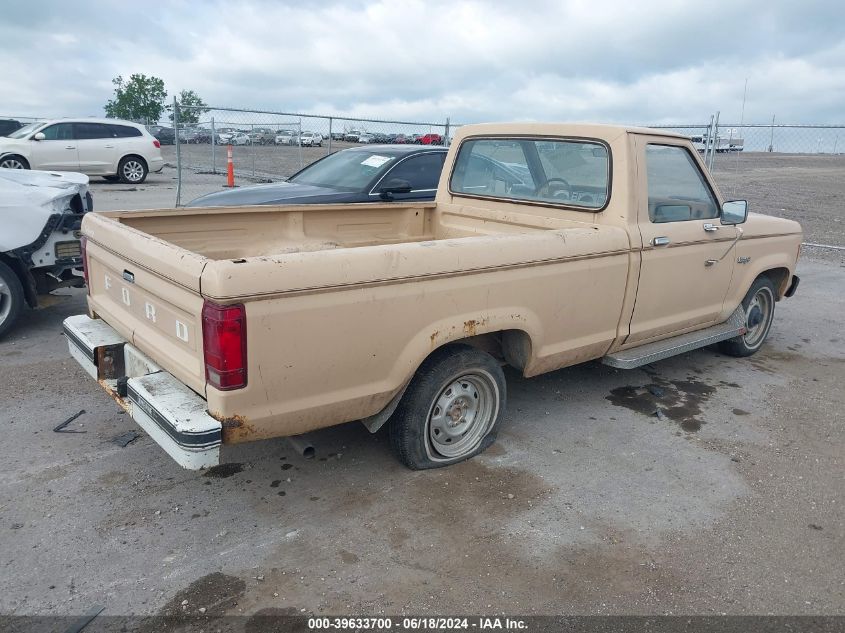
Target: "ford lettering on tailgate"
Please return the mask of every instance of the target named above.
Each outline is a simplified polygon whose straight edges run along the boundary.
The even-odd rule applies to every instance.
[[[129,271],[123,271],[122,276],[103,266],[102,278],[103,290],[106,295],[126,311],[143,320],[162,333],[180,340],[187,347],[192,350],[196,350],[196,329],[188,316],[164,304],[138,286],[135,282],[135,274]]]

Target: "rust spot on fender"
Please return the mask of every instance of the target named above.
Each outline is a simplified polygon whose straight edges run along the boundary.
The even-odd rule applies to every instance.
[[[477,327],[486,325],[487,319],[483,319],[479,320],[472,319],[464,322],[463,329],[465,335],[470,336],[475,336],[477,333]]]
[[[436,340],[439,334],[439,330],[435,330],[430,336],[431,346],[434,347],[435,343]]]

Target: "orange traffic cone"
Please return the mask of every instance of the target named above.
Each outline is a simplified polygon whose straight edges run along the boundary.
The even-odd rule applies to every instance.
[[[233,188],[235,187],[234,180],[233,153],[233,148],[231,144],[227,146],[227,183],[226,187]]]

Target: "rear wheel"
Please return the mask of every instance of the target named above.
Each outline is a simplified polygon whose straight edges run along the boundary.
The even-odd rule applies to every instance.
[[[148,172],[147,166],[144,160],[136,156],[129,156],[122,158],[118,166],[118,176],[122,182],[129,184],[140,184],[144,182],[147,176]]]
[[[774,317],[776,290],[774,284],[768,277],[760,277],[754,282],[743,300],[742,305],[745,315],[745,326],[747,331],[744,335],[730,339],[719,344],[720,351],[728,355],[738,357],[744,357],[752,355],[761,348],[768,334]]]
[[[438,350],[429,357],[418,370],[390,421],[389,431],[392,447],[399,460],[411,469],[427,469],[447,466],[467,459],[482,452],[495,441],[497,426],[503,414],[506,398],[506,385],[501,366],[488,354],[467,345],[452,345]]]
[[[9,155],[0,159],[0,168],[19,169],[30,169],[30,165],[23,157],[16,155]]]
[[[5,262],[0,261],[0,338],[4,335],[6,331],[10,329],[19,316],[24,304],[24,295],[22,286],[19,279],[12,269]]]

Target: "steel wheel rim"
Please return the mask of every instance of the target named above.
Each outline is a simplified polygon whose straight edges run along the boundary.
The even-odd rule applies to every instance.
[[[16,159],[12,158],[8,158],[0,162],[0,168],[17,169],[25,169],[25,168],[22,162]]]
[[[498,388],[492,376],[483,370],[470,373],[463,374],[451,380],[440,390],[429,411],[426,426],[426,440],[432,458],[453,459],[471,454],[478,446],[492,426],[498,413]]]
[[[10,313],[12,301],[11,290],[3,277],[0,277],[0,325],[4,324]]]
[[[144,168],[140,162],[135,160],[130,160],[125,163],[123,169],[123,174],[126,179],[132,182],[136,182],[140,180],[143,175]]]
[[[774,302],[771,292],[768,288],[760,288],[754,295],[746,308],[746,332],[744,336],[745,344],[750,348],[754,348],[760,345],[766,336],[771,320]],[[753,326],[751,324],[757,310],[760,314],[759,319]]]

